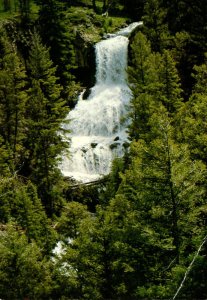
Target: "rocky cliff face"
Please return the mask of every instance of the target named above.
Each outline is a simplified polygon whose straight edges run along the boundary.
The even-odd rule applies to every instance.
[[[90,87],[94,85],[95,77],[95,59],[94,46],[95,42],[91,40],[89,36],[86,35],[88,34],[84,34],[84,31],[77,31],[76,33],[76,37],[74,42],[76,58],[76,64],[78,67],[74,72],[75,77],[76,76],[77,80],[81,82],[85,87]]]

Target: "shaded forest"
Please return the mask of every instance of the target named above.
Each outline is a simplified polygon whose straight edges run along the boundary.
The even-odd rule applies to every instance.
[[[79,0],[3,0],[0,4],[0,258],[0,299],[35,299],[88,299],[92,300],[131,299],[207,299],[207,288],[206,232],[207,226],[207,119],[207,2],[203,0],[176,1],[160,0]],[[133,94],[127,117],[130,121],[128,128],[130,143],[123,157],[113,160],[110,174],[96,185],[83,185],[64,178],[59,168],[62,153],[70,150],[70,141],[64,140],[64,125],[66,114],[75,106],[78,94],[83,88],[92,86],[94,79],[94,60],[93,45],[109,32],[113,32],[131,22],[140,20],[144,23],[130,38],[129,53],[128,82]],[[58,245],[62,250],[62,255],[55,254],[54,249]]]

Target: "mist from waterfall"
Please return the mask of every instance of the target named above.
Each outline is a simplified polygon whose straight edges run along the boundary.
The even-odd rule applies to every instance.
[[[123,145],[127,140],[126,125],[123,121],[123,118],[126,114],[126,107],[130,100],[131,96],[131,92],[127,84],[127,77],[126,70],[127,66],[128,46],[129,41],[128,36],[133,29],[137,27],[141,23],[133,23],[116,34],[109,35],[109,38],[96,44],[95,48],[96,60],[96,85],[92,88],[88,99],[84,100],[80,94],[79,100],[75,108],[69,113],[67,117],[70,121],[69,126],[71,133],[69,136],[71,139],[70,156],[64,155],[61,166],[61,170],[64,176],[71,177],[82,182],[87,182],[95,180],[109,173],[112,160],[117,156],[119,157],[123,155]]]

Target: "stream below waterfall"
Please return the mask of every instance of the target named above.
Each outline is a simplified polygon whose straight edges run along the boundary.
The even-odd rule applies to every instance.
[[[70,151],[70,155],[63,155],[62,162],[60,167],[64,176],[70,177],[82,182],[87,182],[99,179],[100,177],[109,173],[113,158],[122,156],[124,152],[124,146],[127,140],[126,124],[123,120],[131,97],[131,92],[128,86],[126,70],[127,66],[129,35],[141,22],[136,22],[114,34],[109,35],[107,39],[103,40],[95,45],[96,63],[96,84],[91,90],[89,97],[85,100],[82,99],[83,92],[79,97],[78,103],[73,110],[69,113],[67,117],[70,121],[68,127],[71,132],[68,137],[71,139]]]

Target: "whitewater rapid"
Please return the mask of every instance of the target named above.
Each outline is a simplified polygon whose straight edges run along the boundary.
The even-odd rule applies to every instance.
[[[62,156],[61,170],[64,176],[71,177],[78,181],[85,182],[93,181],[110,172],[111,163],[113,158],[122,156],[124,152],[124,145],[127,141],[126,124],[123,117],[126,116],[127,106],[131,98],[131,92],[128,86],[126,70],[127,66],[129,35],[135,28],[141,24],[137,22],[130,25],[95,45],[96,63],[96,85],[92,88],[88,99],[84,100],[80,94],[79,100],[75,108],[66,117],[70,120],[68,128],[72,133],[67,136],[71,139],[70,154]]]

